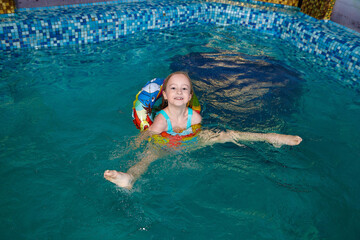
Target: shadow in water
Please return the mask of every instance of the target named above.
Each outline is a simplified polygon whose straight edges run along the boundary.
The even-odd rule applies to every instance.
[[[187,71],[193,80],[194,88],[203,108],[204,125],[210,126],[216,124],[224,124],[232,128],[248,128],[261,127],[261,129],[278,127],[282,125],[281,115],[290,114],[296,110],[296,100],[301,94],[301,82],[304,81],[296,70],[282,65],[277,61],[264,56],[251,56],[239,53],[227,52],[217,52],[215,53],[192,53],[182,56],[177,56],[173,57],[171,67],[172,71]]]

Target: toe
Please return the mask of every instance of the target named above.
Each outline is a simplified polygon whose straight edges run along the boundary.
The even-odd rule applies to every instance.
[[[108,177],[112,177],[114,175],[114,171],[112,170],[106,170],[104,173],[104,177],[107,178]]]

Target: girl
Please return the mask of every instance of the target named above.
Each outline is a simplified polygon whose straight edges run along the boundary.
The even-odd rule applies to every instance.
[[[152,136],[166,132],[173,136],[179,135],[182,136],[191,134],[195,134],[198,139],[198,144],[202,146],[218,143],[233,142],[237,145],[237,141],[263,141],[268,142],[279,148],[282,144],[291,145],[298,145],[302,140],[299,136],[285,135],[273,133],[253,133],[233,131],[219,132],[214,132],[210,130],[203,130],[196,133],[193,126],[200,124],[202,119],[200,114],[188,107],[190,101],[193,93],[192,83],[187,73],[183,72],[176,72],[169,75],[165,80],[163,84],[163,100],[162,109],[155,118],[153,123],[146,131],[142,133],[140,139],[147,139]],[[104,177],[108,180],[123,188],[131,189],[134,183],[147,169],[150,164],[159,157],[158,151],[153,148],[147,148],[144,154],[144,158],[139,162],[133,166],[125,173],[112,170],[108,170],[104,172]]]

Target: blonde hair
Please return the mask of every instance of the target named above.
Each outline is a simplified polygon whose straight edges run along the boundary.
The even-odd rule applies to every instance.
[[[165,91],[169,80],[172,76],[180,74],[184,75],[189,81],[190,85],[190,95],[191,93],[193,98],[194,94],[194,92],[192,82],[187,72],[181,71],[176,71],[178,72],[174,72],[167,76],[168,77],[164,80],[163,85],[162,92],[164,92]],[[164,99],[164,96],[162,100],[161,109],[167,108],[168,104],[167,100]],[[192,108],[192,100],[191,98],[188,104],[188,107]]]

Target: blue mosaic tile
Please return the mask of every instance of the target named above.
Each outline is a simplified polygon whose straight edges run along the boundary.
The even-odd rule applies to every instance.
[[[348,71],[360,76],[360,34],[330,21],[320,21],[300,12],[298,8],[267,3],[255,2],[250,0],[234,1],[219,0],[155,1],[140,2],[135,0],[130,3],[89,4],[77,6],[24,10],[0,18],[0,50],[10,50],[18,48],[40,48],[92,43],[111,40],[140,31],[165,28],[198,22],[206,24],[228,25],[232,24],[244,26],[255,31],[263,32],[288,41],[295,46],[303,51],[314,54],[336,66],[345,67]]]
[[[68,5],[70,4],[65,5],[51,6],[40,7],[22,8],[17,9],[17,11],[40,10],[47,9],[66,8],[77,6],[83,7],[84,6],[105,5],[103,4],[107,4],[121,3],[140,2],[144,2],[147,0],[115,0],[117,1],[112,1],[108,2],[104,1],[89,3],[84,3],[74,4]],[[53,1],[52,4],[54,4]]]

